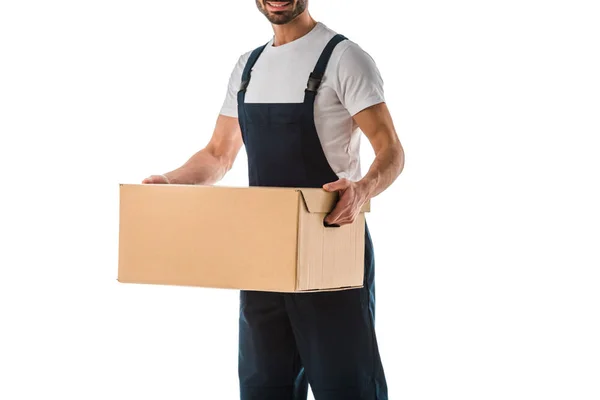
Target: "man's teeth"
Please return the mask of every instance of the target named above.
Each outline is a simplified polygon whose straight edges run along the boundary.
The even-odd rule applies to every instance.
[[[275,8],[282,8],[288,5],[288,3],[279,3],[267,2],[269,5]]]

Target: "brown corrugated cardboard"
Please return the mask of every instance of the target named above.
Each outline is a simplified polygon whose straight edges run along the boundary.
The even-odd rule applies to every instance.
[[[370,211],[368,202],[354,223],[340,227],[325,227],[322,220],[333,209],[338,195],[318,189],[273,188],[255,187],[238,188],[214,186],[121,184],[120,189],[120,217],[118,278],[119,282],[191,286],[284,292],[335,290],[362,286],[364,262],[364,212]]]

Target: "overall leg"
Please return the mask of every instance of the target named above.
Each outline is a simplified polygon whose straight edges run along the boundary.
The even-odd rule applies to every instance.
[[[281,294],[260,292],[242,291],[240,295],[239,346],[239,368],[240,394],[242,400],[306,400],[308,387],[285,306],[284,299]]]
[[[367,229],[366,235],[365,268],[364,288],[333,292],[285,295],[286,303],[299,350],[307,376],[316,400],[388,400],[387,387],[382,364],[380,358],[374,326],[374,260],[370,236]]]

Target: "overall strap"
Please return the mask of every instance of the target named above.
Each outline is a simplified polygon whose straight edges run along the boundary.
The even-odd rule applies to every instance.
[[[250,79],[251,71],[259,57],[265,48],[268,43],[255,49],[251,54],[246,64],[242,74],[241,84],[239,92],[245,92],[248,86]]]
[[[341,42],[348,39],[346,37],[340,34],[336,34],[327,44],[319,58],[315,67],[309,78],[305,92],[305,100],[310,95],[313,99],[322,81],[327,65],[336,46]]]

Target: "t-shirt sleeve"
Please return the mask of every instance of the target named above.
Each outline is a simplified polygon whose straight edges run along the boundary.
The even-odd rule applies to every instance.
[[[349,46],[342,51],[338,66],[338,79],[336,91],[341,102],[352,116],[369,107],[385,101],[382,76],[372,57],[355,43],[351,42]]]
[[[250,53],[247,53],[239,57],[238,61],[231,73],[228,83],[225,98],[220,111],[221,115],[238,118],[237,100],[237,96],[241,83],[241,78],[246,62],[249,57]]]

